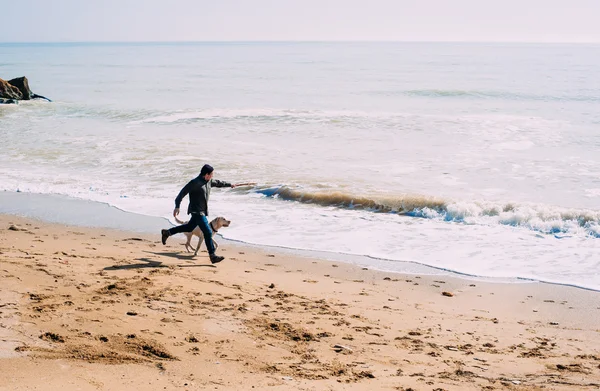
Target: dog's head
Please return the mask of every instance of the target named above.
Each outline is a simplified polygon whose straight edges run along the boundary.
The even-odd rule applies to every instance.
[[[223,217],[215,217],[217,218],[213,219],[211,223],[213,227],[217,230],[221,229],[223,227],[227,227],[230,225],[231,221]]]

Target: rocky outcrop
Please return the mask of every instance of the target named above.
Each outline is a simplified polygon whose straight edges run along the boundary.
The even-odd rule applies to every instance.
[[[18,103],[18,100],[44,99],[50,101],[50,99],[44,97],[33,93],[30,88],[26,77],[18,77],[20,78],[15,78],[8,81],[0,79],[0,104],[5,103]]]
[[[11,84],[7,81],[2,79],[0,79],[0,98],[9,99],[14,99],[19,100],[23,99],[23,95],[19,89]]]
[[[29,87],[28,81],[26,77],[18,77],[20,78],[15,78],[8,81],[8,83],[14,87],[15,87],[21,92],[22,96],[21,100],[28,100],[32,99],[33,94]]]

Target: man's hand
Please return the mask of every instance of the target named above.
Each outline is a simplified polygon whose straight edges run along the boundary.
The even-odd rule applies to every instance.
[[[173,216],[176,217],[177,217],[180,211],[180,209],[179,208],[175,208],[173,212]]]
[[[255,183],[241,183],[237,184],[233,184],[231,187],[233,188],[241,186],[253,186],[257,184]]]

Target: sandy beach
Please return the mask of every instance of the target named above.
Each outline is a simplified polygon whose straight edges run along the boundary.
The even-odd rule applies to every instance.
[[[94,229],[60,225],[0,214],[0,390],[248,390],[252,389],[293,390],[591,390],[600,389],[600,292],[543,283],[506,284],[444,277],[384,273],[349,265],[224,243],[218,249],[227,260],[213,267],[204,251],[195,258],[184,250],[184,235],[171,237],[166,247],[159,242],[159,237],[105,229]]]

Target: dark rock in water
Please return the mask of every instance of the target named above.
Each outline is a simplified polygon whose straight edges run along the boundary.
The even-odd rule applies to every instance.
[[[0,103],[18,103],[19,100],[44,99],[51,102],[51,100],[43,96],[35,94],[31,91],[26,77],[18,77],[20,78],[15,78],[8,81],[0,79]]]
[[[31,99],[33,94],[29,87],[27,78],[25,77],[18,77],[20,78],[15,78],[8,81],[8,83],[17,88],[21,93],[22,97],[21,99],[25,100],[29,100]]]
[[[47,102],[52,102],[52,100],[43,96],[36,94],[32,94],[31,99],[43,99],[49,101]]]
[[[14,99],[18,100],[23,99],[23,95],[20,90],[16,87],[12,85],[7,81],[2,79],[0,79],[0,98],[9,99]]]
[[[18,104],[18,100],[14,99],[10,99],[0,98],[0,104]]]

